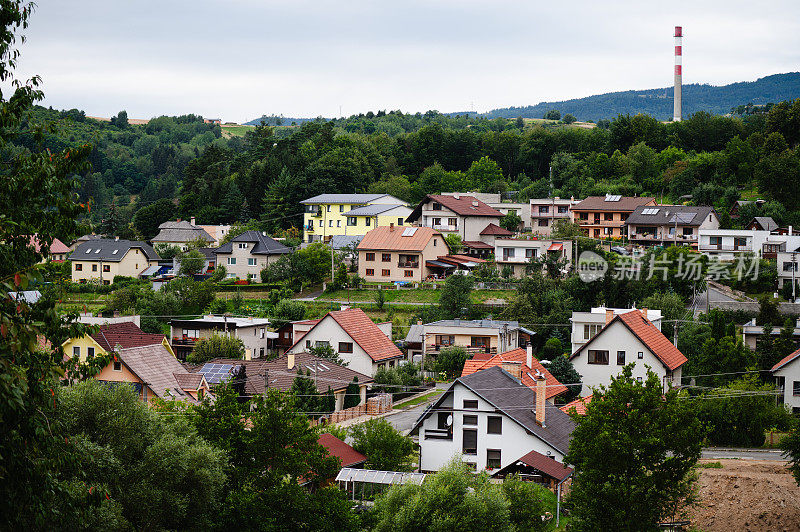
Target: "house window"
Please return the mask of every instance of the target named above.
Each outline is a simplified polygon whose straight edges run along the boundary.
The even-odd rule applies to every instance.
[[[437,418],[437,428],[441,430],[448,430],[448,418],[450,417],[450,413],[446,412],[439,412]]]
[[[332,206],[328,205],[326,207],[326,212],[330,212],[331,211],[331,207]]]
[[[477,454],[477,429],[463,429],[463,439],[462,448],[463,454],[472,455]]]
[[[398,217],[397,225],[399,226],[403,226],[404,222],[404,219],[402,217]]]
[[[529,248],[525,250],[525,254],[526,258],[530,259],[532,258],[536,258],[537,256],[538,249],[534,248]]]
[[[501,451],[496,449],[487,449],[487,459],[486,464],[487,468],[492,469],[497,469],[501,467]]]
[[[336,222],[336,226],[337,228],[341,227],[341,220],[337,220]]]
[[[95,348],[93,347],[88,347],[87,350],[87,358],[91,358],[94,357],[95,353]]]
[[[375,269],[370,268],[366,269],[366,276],[374,276],[374,270]]]
[[[80,357],[80,347],[76,346],[74,347],[73,348],[73,356],[76,357]]]
[[[102,271],[105,272],[110,272],[110,265],[103,265]]]
[[[383,277],[387,277],[390,276],[390,270],[388,269],[382,269],[382,275]]]
[[[478,423],[478,416],[476,415],[464,415],[463,418],[463,424],[466,425],[477,425]]]
[[[340,205],[339,208],[339,213],[344,212],[344,205]]]
[[[265,353],[265,350],[262,346],[259,351],[259,357],[262,358],[263,358]]]
[[[477,409],[478,407],[478,401],[476,400],[464,400],[463,403],[463,408],[466,409]]]
[[[305,344],[306,348],[311,348],[311,340],[306,340]]]
[[[113,362],[113,370],[116,371],[121,371],[122,369],[121,361],[117,359],[116,358]]]
[[[319,226],[320,228],[323,227],[323,221],[321,220],[319,220]]]
[[[440,203],[436,202],[432,202],[432,210],[442,210],[442,206]]]
[[[547,219],[539,219],[537,223],[538,226],[541,227],[547,227],[549,222],[549,220]]]
[[[353,343],[351,342],[339,342],[338,352],[341,353],[353,353]]]
[[[642,358],[643,360],[643,352],[640,351],[639,353],[638,351],[637,358],[641,360]]]
[[[474,462],[465,462],[465,464],[470,470],[475,471],[477,470],[477,464]]]
[[[435,337],[436,345],[443,346],[449,346],[454,344],[454,335],[436,335]]]
[[[366,255],[365,258],[366,261],[374,261],[375,259],[375,253],[373,252],[369,252],[364,255]]]
[[[265,332],[266,332],[265,328],[261,328],[260,331],[260,339],[264,339],[265,337]]]
[[[197,329],[183,329],[181,334],[185,337],[190,338],[199,338],[199,330]]]
[[[793,395],[796,396],[800,396],[800,381],[793,381]]]
[[[638,377],[637,378],[637,382],[642,382],[642,377],[640,376]]]
[[[110,281],[108,280],[103,280],[103,285],[110,285]]]
[[[317,348],[330,346],[330,342],[328,341],[315,341],[314,346]]]
[[[95,272],[97,271],[97,264],[92,264],[92,271]]]
[[[382,262],[391,262],[391,254],[389,253],[382,253]]]
[[[684,237],[691,236],[693,235],[693,228],[689,227],[685,227],[682,229],[682,233]]]
[[[255,258],[248,258],[248,266],[256,266],[257,264],[257,259]]]
[[[457,225],[457,218],[448,218],[448,225],[451,227],[456,227]]]
[[[604,220],[607,221],[613,221],[613,213],[604,213]]]
[[[433,246],[436,247],[437,245],[437,240],[435,237],[433,240]]]
[[[350,216],[351,217],[347,217],[347,226],[356,226],[357,224],[357,219],[356,217]]]
[[[365,224],[367,227],[371,226],[371,219],[370,217],[366,217],[365,220]]]
[[[609,365],[609,352],[606,350],[588,350],[588,364]]]
[[[593,325],[589,324],[584,324],[584,339],[587,340],[593,338],[599,331],[602,325],[597,324]]]
[[[236,258],[234,257],[228,257],[227,260],[227,264],[230,265],[236,265]]]
[[[82,271],[82,264],[80,263],[76,263],[75,266],[75,271]]]
[[[617,365],[624,365],[625,363],[625,351],[617,351]]]
[[[480,337],[473,336],[470,340],[470,347],[475,348],[483,348],[488,347],[490,342],[489,337],[480,336]]]
[[[538,208],[538,212],[541,214],[545,214],[549,213],[549,206],[539,206]]]
[[[404,271],[404,277],[413,277],[414,271],[412,270],[407,269],[405,270]]]
[[[329,227],[333,227],[333,220],[329,220]]]
[[[238,243],[237,247],[239,248],[237,249],[247,249],[247,243]]]
[[[559,215],[560,214],[564,214],[568,212],[568,207],[566,206],[559,206],[557,207]]]
[[[489,416],[487,419],[487,434],[502,434],[502,416]]]

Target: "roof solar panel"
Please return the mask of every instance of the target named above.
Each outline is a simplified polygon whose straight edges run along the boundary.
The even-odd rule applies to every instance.
[[[218,384],[228,379],[231,375],[234,366],[229,364],[206,363],[199,371],[199,373],[203,374],[209,383]]]
[[[408,227],[404,229],[402,236],[414,236],[415,233],[417,229],[416,227]]]

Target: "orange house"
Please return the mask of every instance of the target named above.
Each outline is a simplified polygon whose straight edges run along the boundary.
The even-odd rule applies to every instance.
[[[580,225],[589,238],[620,238],[625,236],[625,222],[630,215],[637,207],[655,205],[655,197],[624,197],[620,195],[607,194],[606,196],[590,196],[571,208],[573,221]]]

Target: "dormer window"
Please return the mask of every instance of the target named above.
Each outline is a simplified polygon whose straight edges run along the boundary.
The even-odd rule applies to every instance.
[[[442,210],[442,206],[440,203],[436,202],[432,202],[432,207],[431,205],[432,210]]]
[[[238,243],[238,249],[247,249],[248,246],[247,243]]]

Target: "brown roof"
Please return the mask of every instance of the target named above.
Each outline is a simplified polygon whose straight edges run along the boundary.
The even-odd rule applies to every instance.
[[[438,260],[451,263],[460,264],[471,263],[483,263],[487,262],[487,260],[467,255],[451,254],[437,257]]]
[[[381,226],[369,231],[363,238],[357,247],[360,250],[383,250],[406,251],[423,251],[429,242],[431,238],[437,235],[443,239],[442,234],[429,227],[399,227]],[[413,231],[413,235],[407,234]],[[446,242],[444,249],[447,249]]]
[[[687,358],[638,310],[616,315],[598,334],[572,354],[570,358],[574,358],[597,338],[616,321],[621,321],[662,363],[668,370],[674,370],[687,362]]]
[[[365,463],[368,458],[349,445],[331,434],[327,433],[319,434],[318,443],[327,449],[329,455],[339,458],[342,467],[350,467]]]
[[[102,348],[108,352],[114,351],[116,345],[120,345],[123,349],[160,344],[165,339],[164,335],[146,333],[140,329],[137,325],[131,322],[124,322],[120,323],[106,324],[100,326],[98,332],[91,336]]]
[[[511,236],[515,234],[514,233],[493,223],[489,223],[480,233],[480,235]]]
[[[590,395],[585,397],[580,397],[567,404],[560,407],[561,410],[566,413],[570,413],[570,411],[574,409],[578,415],[586,415],[586,405],[590,403],[593,397],[594,396]]]
[[[179,381],[186,382],[187,377],[177,377],[181,375],[190,373],[161,343],[151,345],[141,346],[122,349],[118,355],[123,363],[149,387],[157,397],[167,400],[177,399],[192,402],[196,402],[189,394],[184,391],[183,387]]]
[[[225,364],[235,366],[244,366],[245,374],[245,394],[250,395],[254,395],[263,394],[265,390],[264,382],[264,378],[267,362],[264,360],[247,360],[223,358],[214,358],[203,363],[194,365],[184,364],[192,373],[197,373],[206,363],[221,364]],[[215,387],[215,384],[210,385]]]
[[[198,373],[173,373],[174,376],[179,386],[184,390],[196,390],[200,388],[203,382],[203,375]]]
[[[800,355],[800,348],[782,359],[771,368],[773,372],[780,369],[784,366],[792,361]]]
[[[571,208],[572,211],[632,211],[637,207],[650,204],[655,205],[655,198],[651,197],[622,197],[617,201],[607,201],[605,196],[590,196]]]
[[[399,349],[360,308],[329,312],[329,314],[360,347],[375,361],[379,361],[404,356]]]
[[[317,390],[322,393],[326,392],[329,388],[333,391],[344,390],[351,381],[357,376],[359,384],[374,382],[371,377],[335,363],[330,360],[314,356],[309,353],[297,353],[295,357],[295,364],[293,368],[288,368],[288,354],[263,363],[268,377],[268,387],[283,391],[288,391],[297,375],[298,368],[304,373],[308,370],[316,382]],[[261,390],[254,393],[263,393],[263,369],[260,379]],[[253,376],[248,368],[247,372],[248,380]]]
[[[415,221],[421,217],[422,209],[423,205],[431,201],[435,201],[455,213],[461,216],[479,216],[496,217],[500,218],[504,216],[501,212],[493,208],[472,196],[459,195],[458,200],[455,196],[447,195],[437,195],[429,194],[417,204],[417,205],[407,219],[409,221]]]
[[[532,357],[532,367],[527,367],[527,349],[519,348],[504,353],[498,354],[486,360],[479,360],[473,359],[465,361],[461,376],[466,376],[476,372],[496,366],[502,366],[503,361],[513,361],[522,363],[522,382],[530,389],[536,391],[536,382],[531,375],[536,373],[537,370],[542,372],[545,377],[546,390],[545,394],[547,399],[558,395],[567,391],[567,387],[558,381],[539,361],[536,357]]]
[[[495,249],[491,244],[485,243],[481,241],[462,241],[462,245],[468,248],[477,249]]]
[[[546,456],[536,451],[531,451],[510,464],[512,465],[520,462],[541,472],[558,481],[563,481],[573,474],[573,469],[565,466],[551,457]]]

